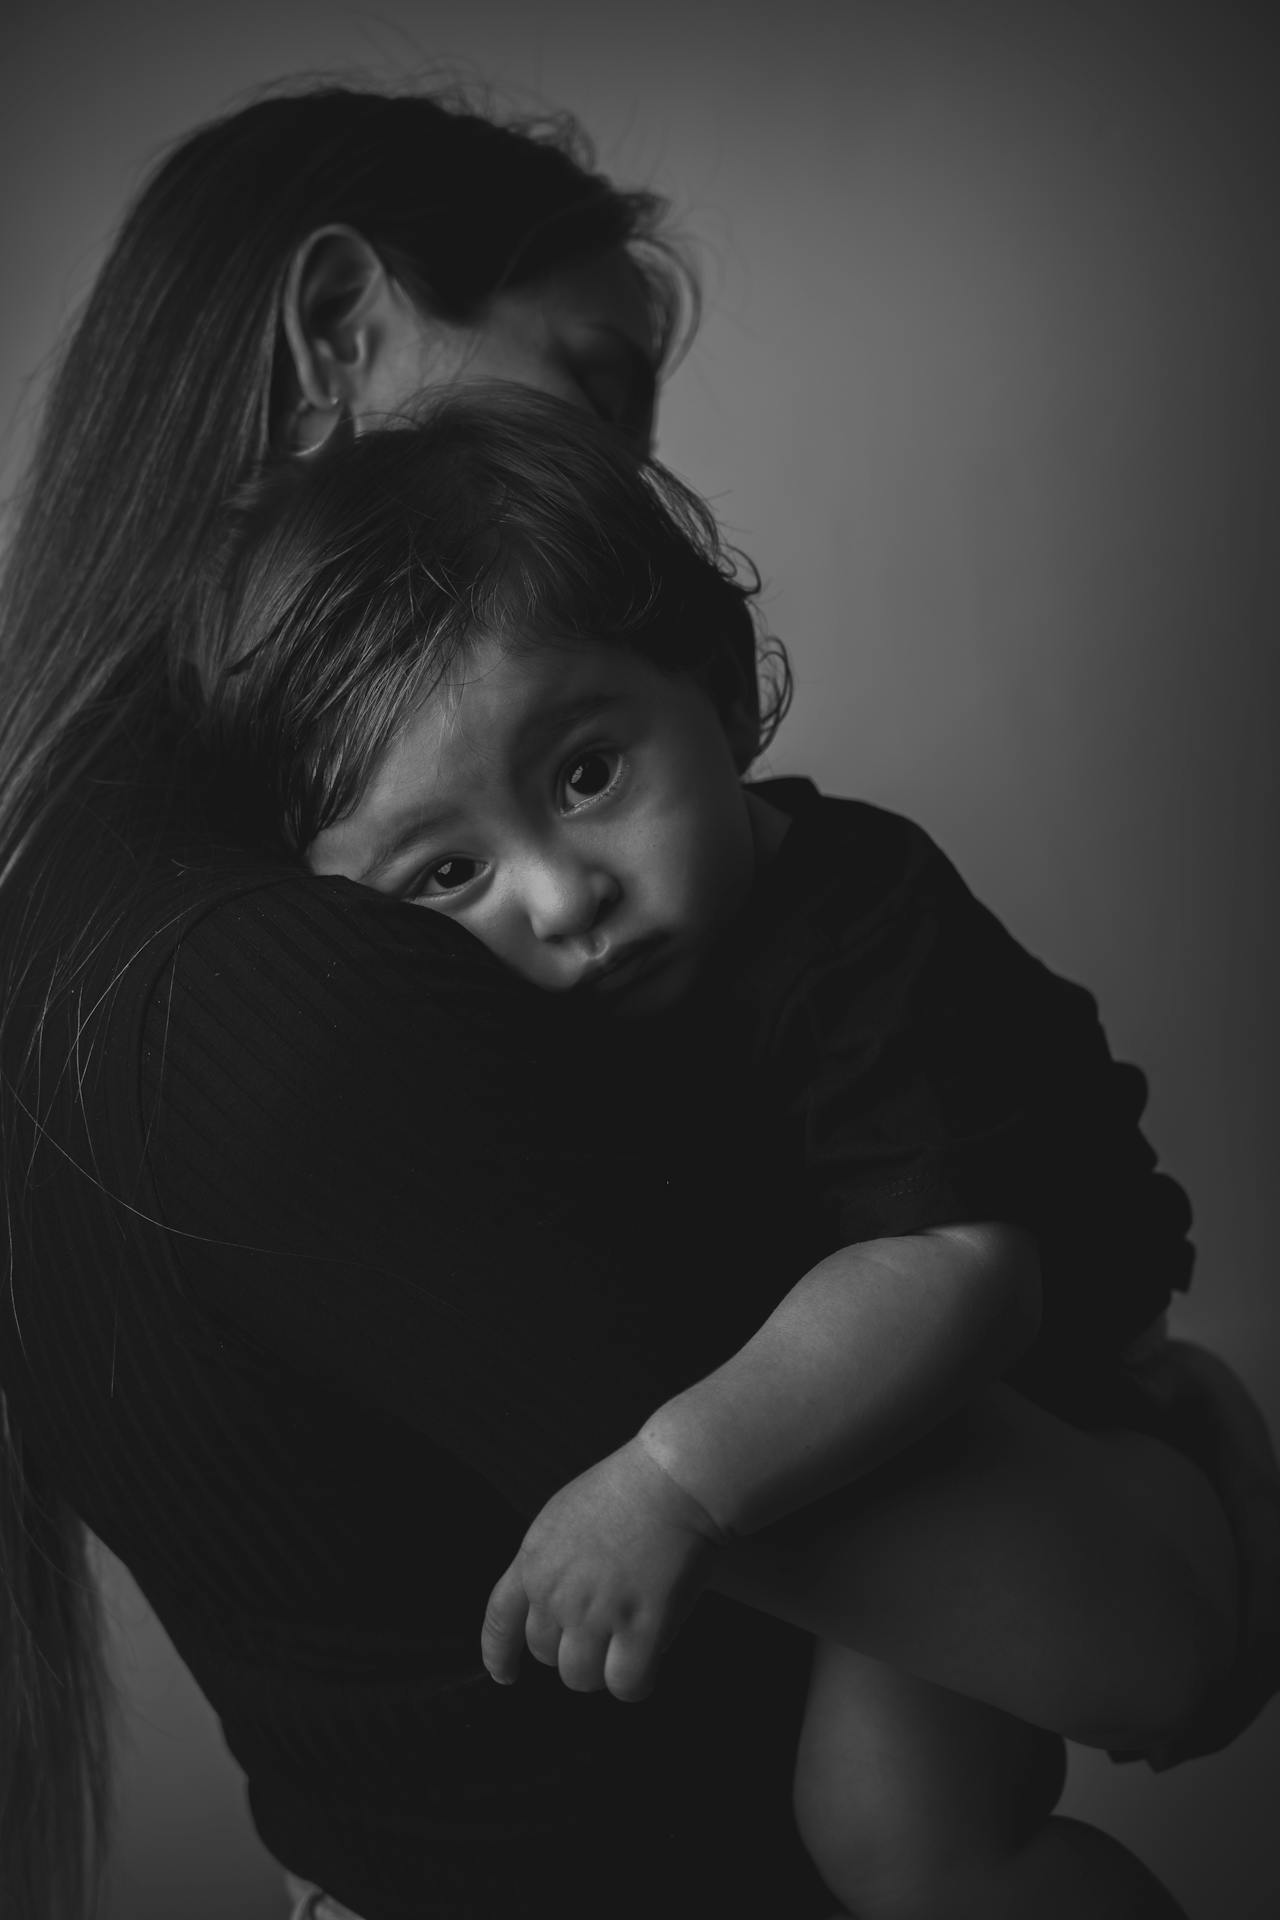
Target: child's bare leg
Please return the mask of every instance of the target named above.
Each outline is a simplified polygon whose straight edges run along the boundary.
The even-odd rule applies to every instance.
[[[818,1643],[796,1773],[796,1814],[801,1833],[830,1890],[858,1920],[1117,1920],[1185,1920],[1180,1908],[1142,1865],[1118,1843],[1079,1822],[1050,1818],[1066,1774],[1061,1738],[831,1643]]]
[[[1192,1717],[1231,1659],[1235,1630],[1234,1555],[1222,1512],[1205,1477],[1181,1454],[1140,1434],[1084,1434],[999,1386],[916,1448],[839,1495],[725,1551],[711,1579],[718,1589],[847,1647],[1036,1726],[1094,1745],[1144,1749]]]

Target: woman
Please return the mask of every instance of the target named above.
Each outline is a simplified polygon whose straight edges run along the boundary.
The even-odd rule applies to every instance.
[[[350,965],[349,1013],[415,1024],[395,1039],[430,1078],[435,1131],[404,1167],[402,1224],[351,1197],[345,1347],[369,1363],[361,1410],[258,1346],[171,1256],[199,1243],[155,1228],[157,1195],[140,1195],[141,1166],[104,1168],[98,1149],[121,1134],[56,1066],[107,939],[221,922],[209,905],[275,899],[276,866],[218,852],[196,818],[208,795],[174,806],[168,734],[186,687],[177,605],[205,556],[217,507],[271,445],[302,454],[341,417],[397,406],[440,373],[500,373],[544,385],[647,437],[656,374],[679,329],[682,281],[658,242],[656,202],[616,192],[584,165],[569,128],[509,132],[427,101],[329,92],[265,101],[183,143],[140,199],[100,278],[52,393],[6,590],[3,836],[7,1215],[15,1249],[4,1335],[7,1696],[3,1882],[10,1905],[33,1916],[73,1907],[85,1871],[77,1833],[86,1789],[100,1830],[105,1802],[100,1671],[75,1508],[129,1563],[222,1717],[268,1846],[366,1915],[501,1909],[527,1884],[558,1887],[565,1912],[595,1907],[638,1825],[622,1808],[667,1755],[679,1762],[667,1793],[643,1806],[644,1851],[616,1892],[653,1911],[656,1886],[693,1912],[735,1895],[725,1836],[746,1821],[761,1837],[739,1892],[776,1885],[778,1905],[824,1899],[789,1828],[787,1749],[803,1693],[804,1643],[726,1606],[720,1634],[691,1630],[665,1703],[641,1724],[570,1713],[554,1680],[500,1694],[478,1661],[482,1602],[527,1513],[598,1451],[623,1406],[640,1418],[664,1377],[633,1343],[629,1275],[593,1248],[586,1197],[620,1177],[658,1242],[668,1188],[620,1150],[584,1157],[575,1113],[549,1142],[538,1080],[522,1010],[471,961],[337,899],[317,957],[303,923],[268,930],[296,979],[263,1010],[294,1063],[308,1055],[304,1001]],[[399,1085],[367,1083],[347,1105],[330,1054],[312,1056],[327,1136],[294,1172],[321,1211],[352,1173],[330,1157],[342,1127],[393,1165],[405,1102]],[[465,1234],[483,1310],[402,1289],[374,1314],[381,1267],[365,1250],[402,1234],[419,1248],[452,1196],[476,1215]],[[109,1080],[129,1047],[165,1070],[143,1099],[157,1118],[193,1059],[171,1024],[134,1028],[125,1022],[88,1043]],[[751,1663],[753,1737],[733,1729],[729,1694]],[[559,1343],[521,1312],[555,1282]],[[34,1160],[71,1184],[57,1200],[16,1137],[35,1117]],[[214,1045],[239,1067],[262,1055],[245,1030]],[[217,1135],[245,1140],[248,1086],[224,1087],[238,1111]],[[335,1251],[332,1220],[303,1252],[304,1274]],[[144,965],[143,997],[176,952],[163,937]],[[147,1241],[116,1264],[110,1250],[126,1217]],[[186,1030],[197,1050],[224,1016],[221,1000]],[[325,1048],[333,1002],[314,1002],[312,1036]],[[305,1344],[320,1307],[308,1296],[295,1315]],[[688,1846],[681,1803],[698,1805],[699,1846]],[[350,1063],[388,1056],[353,1034]],[[438,1884],[428,1886],[419,1856],[435,1847]],[[450,1171],[437,1193],[425,1185],[432,1159]],[[498,1236],[482,1254],[479,1208]],[[70,1096],[55,1117],[39,1087]]]
[[[651,1165],[639,1063],[615,1063],[633,1099],[584,1129],[580,1091],[601,1077],[466,945],[341,883],[309,881],[237,839],[235,769],[201,766],[183,750],[190,677],[180,605],[207,558],[218,505],[268,449],[302,457],[337,427],[400,411],[436,381],[505,377],[561,395],[648,439],[657,372],[678,328],[679,288],[648,195],[619,195],[571,154],[566,132],[535,137],[416,100],[326,92],[262,102],[184,142],[141,198],[100,278],[52,394],[7,587],[0,865],[5,896],[5,1158],[12,1258],[1,1352],[6,1423],[6,1647],[16,1664],[5,1733],[4,1886],[21,1912],[72,1911],[88,1866],[76,1839],[83,1792],[103,1823],[103,1726],[77,1514],[128,1562],[221,1717],[264,1839],[284,1862],[370,1919],[544,1909],[577,1912],[823,1911],[824,1899],[786,1824],[786,1782],[806,1655],[803,1639],[733,1606],[702,1606],[672,1649],[661,1689],[640,1717],[570,1698],[538,1671],[505,1695],[478,1668],[477,1611],[525,1516],[723,1349],[724,1313],[698,1318],[699,1235],[733,1217],[734,1153],[707,1167],[672,1141]],[[787,1261],[783,1196],[776,1240],[745,1220],[739,1274],[744,1329]],[[1253,1410],[1197,1359],[1178,1376],[1183,1402],[1207,1411],[1205,1451]],[[728,1565],[721,1585],[788,1618],[786,1566],[767,1552]],[[638,1226],[624,1262],[603,1227],[623,1203]],[[1248,1431],[1244,1475],[1269,1486],[1265,1438]],[[1072,1705],[1113,1709],[1135,1728],[1147,1710],[1132,1699]]]

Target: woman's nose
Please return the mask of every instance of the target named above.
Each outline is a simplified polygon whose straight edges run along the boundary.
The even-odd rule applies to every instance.
[[[621,892],[615,879],[605,868],[595,863],[570,858],[539,863],[530,870],[526,884],[526,904],[530,926],[536,938],[543,941],[562,940],[589,932],[606,914]]]

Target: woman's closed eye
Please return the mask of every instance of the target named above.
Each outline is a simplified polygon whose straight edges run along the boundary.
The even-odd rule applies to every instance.
[[[615,425],[637,443],[643,451],[648,451],[652,438],[657,386],[656,374],[637,352],[622,359],[613,359],[594,365],[580,365],[575,372],[576,381],[591,410],[599,417]]]
[[[593,748],[566,761],[560,776],[558,802],[563,812],[578,811],[604,797],[618,783],[623,767],[622,755],[614,749]]]

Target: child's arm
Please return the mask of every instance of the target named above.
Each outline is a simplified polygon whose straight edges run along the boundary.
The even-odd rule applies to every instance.
[[[514,1679],[522,1641],[577,1689],[599,1686],[631,1699],[649,1691],[659,1655],[701,1585],[711,1548],[733,1533],[749,1532],[843,1485],[924,1432],[1006,1369],[1034,1336],[1039,1312],[1038,1263],[1031,1238],[1010,1226],[954,1226],[842,1249],[803,1276],[753,1338],[721,1368],[659,1408],[635,1439],[556,1494],[531,1525],[519,1554],[491,1596],[483,1638],[485,1665],[500,1680]]]
[[[920,1436],[1008,1368],[1035,1336],[1039,1318],[1039,1266],[1033,1240],[1017,1229],[998,1224],[950,1227],[843,1248],[802,1277],[754,1337],[722,1367],[660,1408],[637,1436],[644,1450],[730,1534],[748,1533],[847,1483]]]

